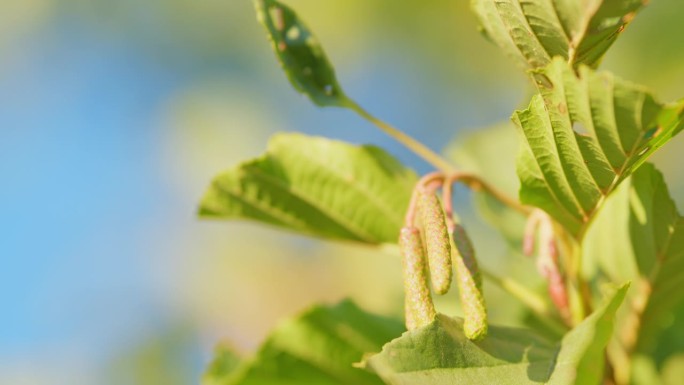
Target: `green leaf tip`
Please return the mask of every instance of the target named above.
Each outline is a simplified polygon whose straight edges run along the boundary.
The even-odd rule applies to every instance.
[[[337,80],[334,69],[318,41],[311,31],[292,9],[277,0],[254,0],[258,19],[266,29],[274,51],[288,78],[295,89],[306,95],[316,104],[320,106],[349,106],[349,101],[342,90]]]
[[[216,362],[221,361],[223,352],[217,352],[218,356],[203,380],[203,385],[276,385],[286,384],[367,385],[382,385],[382,381],[375,375],[353,366],[367,352],[379,351],[384,343],[400,335],[404,330],[402,324],[398,320],[369,313],[360,308],[352,301],[346,300],[334,305],[319,305],[313,306],[297,315],[282,322],[271,332],[253,356],[241,361],[237,368],[232,368],[229,372],[217,371]]]
[[[220,174],[214,178],[201,201],[199,211],[201,217],[219,219],[247,219],[287,229],[302,234],[334,240],[361,242],[369,244],[396,243],[404,220],[403,215],[409,202],[413,186],[417,178],[415,174],[386,152],[376,146],[356,146],[339,141],[293,133],[282,133],[272,136],[265,154],[254,159],[242,163]]]
[[[617,310],[623,302],[630,286],[629,282],[619,285],[609,284],[604,289],[604,300],[598,308],[575,328],[566,334],[560,343],[559,352],[555,360],[555,369],[548,382],[549,385],[562,384],[600,384],[604,373],[605,349],[613,334],[614,327]]]
[[[561,58],[556,58],[547,67],[534,71],[539,93],[532,100],[528,108],[514,113],[512,119],[522,132],[525,142],[518,161],[518,172],[521,182],[520,198],[523,203],[541,208],[565,227],[577,238],[581,238],[593,216],[609,194],[655,152],[682,129],[682,102],[666,105],[657,102],[643,87],[617,79],[610,73],[596,72],[585,66],[580,66],[578,73]]]

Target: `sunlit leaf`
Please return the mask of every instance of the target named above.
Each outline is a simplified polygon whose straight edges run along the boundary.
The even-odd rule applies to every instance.
[[[471,0],[472,7],[479,19],[484,33],[509,56],[516,60],[524,68],[536,69],[548,65],[554,56],[560,56],[575,67],[582,63],[592,67],[597,66],[604,54],[634,17],[636,13],[647,1],[641,0]]]
[[[632,374],[629,380],[631,385],[665,385],[661,380],[661,376],[656,367],[653,358],[643,355],[636,355],[631,357],[630,358],[630,362]]]
[[[335,385],[379,385],[383,383],[377,376],[352,366],[361,359],[365,352],[379,352],[384,343],[398,336],[404,330],[402,323],[396,320],[370,314],[365,312],[348,300],[337,305],[328,307],[317,306],[292,319],[283,323],[273,331],[259,349],[255,356],[241,365],[231,377],[223,381],[219,379],[209,383],[213,385],[277,385],[298,384]]]
[[[327,58],[323,49],[316,38],[309,29],[299,18],[293,10],[280,2],[275,0],[254,0],[259,21],[265,26],[274,51],[293,86],[300,92],[310,97],[313,102],[320,106],[342,106],[348,103],[347,99],[338,83],[333,66]]]
[[[668,317],[666,324],[660,335],[647,342],[647,346],[642,344],[637,354],[631,357],[632,368],[630,382],[636,385],[678,385],[684,377],[684,304],[680,304]]]
[[[214,357],[202,380],[202,385],[219,385],[231,383],[235,377],[239,375],[238,369],[242,360],[231,347],[224,343],[217,346],[214,352]]]
[[[470,341],[463,334],[462,321],[441,315],[430,325],[404,334],[386,345],[381,352],[367,359],[364,364],[379,375],[386,383],[394,385],[451,384],[496,384],[501,383],[521,385],[528,384],[599,384],[603,374],[603,359],[604,349],[612,333],[614,316],[628,289],[626,285],[610,293],[603,305],[557,343],[547,341],[537,336],[534,331],[491,326],[487,337],[481,341]]]
[[[377,146],[356,146],[333,140],[296,134],[276,134],[270,141],[266,153],[258,158],[244,163],[216,177],[203,198],[200,207],[200,216],[223,219],[249,219],[289,229],[296,232],[330,239],[355,241],[373,244],[386,243],[396,243],[416,178],[415,174]]]
[[[672,317],[672,311],[684,301],[684,293],[681,289],[681,283],[684,279],[684,218],[678,212],[661,174],[652,165],[648,164],[641,168],[610,197],[604,208],[590,228],[584,246],[586,258],[597,262],[601,270],[612,280],[632,280],[634,288],[630,294],[630,310],[621,323],[623,334],[632,340],[622,341],[626,344],[634,345],[650,354],[656,349],[657,335],[668,324],[667,320]]]
[[[522,202],[542,208],[576,236],[580,238],[600,205],[615,187],[647,160],[649,156],[684,128],[684,100],[668,105],[656,102],[650,94],[640,87],[615,78],[609,73],[597,73],[586,67],[580,67],[578,76],[563,60],[556,59],[547,67],[536,72],[540,94],[534,97],[528,109],[514,113],[513,120],[521,129],[524,136],[524,144],[518,164],[518,174],[521,180],[520,198]]]

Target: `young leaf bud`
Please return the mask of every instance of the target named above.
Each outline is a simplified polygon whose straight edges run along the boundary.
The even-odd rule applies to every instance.
[[[548,283],[548,291],[551,299],[561,315],[565,319],[570,319],[570,311],[568,295],[566,286],[558,264],[558,248],[552,223],[550,219],[546,216],[546,220],[540,224],[539,233],[539,240],[537,262],[537,267],[543,277],[547,279]]]
[[[443,210],[440,202],[436,194],[425,192],[420,192],[418,199],[418,207],[425,238],[430,273],[430,277],[434,291],[438,294],[445,294],[449,289],[452,278],[452,268],[450,239]]]
[[[482,288],[482,279],[475,256],[475,252],[471,242],[464,228],[457,222],[454,229],[453,238],[455,248],[454,259],[456,274],[456,278],[458,286],[464,314],[464,333],[469,340],[478,340],[484,338],[488,332],[487,313]]]
[[[399,243],[400,248],[403,259],[403,265],[405,296],[405,303],[406,325],[408,330],[412,330],[426,325],[432,322],[436,315],[434,305],[431,298],[427,280],[427,275],[426,258],[424,252],[420,233],[418,229],[413,227],[405,227],[401,229]]]
[[[554,269],[548,273],[548,291],[551,298],[554,304],[560,312],[562,316],[567,317],[569,316],[569,303],[568,296],[565,284],[563,279],[558,269]]]

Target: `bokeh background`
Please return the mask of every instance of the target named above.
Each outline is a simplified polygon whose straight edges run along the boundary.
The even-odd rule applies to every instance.
[[[0,2],[0,384],[31,385],[197,384],[216,342],[228,339],[239,351],[250,352],[277,322],[315,302],[334,302],[347,296],[374,312],[399,315],[401,305],[400,268],[396,257],[358,246],[330,244],[247,223],[202,222],[195,215],[198,200],[213,175],[263,151],[268,137],[276,131],[300,131],[354,142],[379,144],[422,173],[429,168],[352,113],[335,109],[319,110],[291,89],[276,62],[248,0],[8,0]],[[321,39],[347,92],[371,111],[437,149],[469,133],[507,119],[513,109],[527,102],[529,90],[523,73],[480,36],[466,1],[326,0],[288,0]],[[653,89],[664,101],[684,96],[684,1],[654,0],[634,21],[608,55],[602,67]],[[655,158],[666,175],[679,206],[684,208],[684,178],[681,173],[684,138],[678,137]],[[484,263],[495,267],[503,248],[491,229],[473,218],[476,243],[485,244]],[[468,195],[459,197],[460,210],[472,217]],[[492,309],[494,319],[504,310]]]

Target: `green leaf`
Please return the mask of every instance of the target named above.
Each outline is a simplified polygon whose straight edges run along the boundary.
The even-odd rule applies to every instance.
[[[681,378],[684,378],[684,304],[680,304],[676,309],[672,310],[668,317],[667,326],[656,339],[648,342],[648,347],[642,345],[637,353],[631,357],[632,368],[630,382],[636,385],[675,385],[681,383]],[[648,376],[644,376],[644,369],[648,370]]]
[[[300,92],[307,95],[315,103],[320,106],[346,106],[348,101],[337,80],[334,69],[316,38],[309,29],[299,18],[293,10],[276,0],[254,0],[258,18],[267,30],[269,39],[278,58],[292,85]]]
[[[518,163],[518,175],[521,180],[520,198],[522,202],[542,208],[578,238],[582,237],[587,225],[610,192],[641,165],[658,149],[680,131],[684,125],[684,100],[668,105],[658,103],[642,88],[615,78],[609,73],[597,73],[584,66],[579,68],[579,76],[562,60],[557,58],[549,66],[533,73],[538,80],[540,94],[534,97],[528,109],[515,112],[512,119],[521,128],[525,141]]]
[[[280,385],[293,384],[342,385],[379,385],[383,382],[377,376],[352,366],[353,362],[358,362],[364,353],[379,351],[385,342],[399,335],[404,329],[402,323],[396,320],[370,314],[365,312],[349,301],[344,301],[337,305],[330,307],[317,306],[290,320],[283,323],[272,332],[252,359],[242,364],[235,375],[225,381],[215,380],[211,385]],[[214,380],[208,375],[209,380]]]
[[[596,67],[605,53],[644,4],[645,0],[599,0],[595,1],[559,0],[471,0],[471,6],[479,19],[485,35],[496,44],[510,57],[517,61],[523,68],[530,69],[542,68],[549,64],[554,56],[559,56],[576,67],[580,64]]]
[[[630,385],[664,385],[652,358],[644,355],[638,355],[630,357],[630,364],[632,367],[632,375],[629,380]]]
[[[331,239],[363,242],[373,244],[397,242],[399,232],[416,178],[415,174],[381,149],[373,146],[355,146],[337,141],[297,134],[276,134],[270,141],[266,153],[258,158],[244,163],[221,174],[213,180],[200,205],[200,215],[204,217],[227,219],[249,219],[281,227],[304,234]]]
[[[598,384],[603,377],[604,350],[612,335],[613,331],[616,312],[622,303],[629,288],[630,284],[624,284],[605,297],[609,298],[596,310],[579,325],[568,333],[562,340],[553,370],[548,383],[557,385],[566,384]]]
[[[202,385],[218,385],[230,383],[236,374],[241,362],[241,359],[229,345],[221,342],[215,349],[214,358],[204,376],[203,375]]]
[[[496,384],[501,383],[521,385],[528,384],[598,384],[603,374],[603,352],[612,332],[613,319],[629,285],[625,285],[607,295],[607,301],[559,342],[555,344],[542,339],[529,330],[491,326],[487,337],[481,341],[470,341],[463,335],[462,320],[439,315],[436,321],[426,327],[405,333],[385,346],[382,352],[367,359],[363,364],[378,374],[386,383],[394,385],[451,384]]]
[[[640,349],[652,353],[655,349],[656,336],[672,316],[672,310],[683,303],[684,293],[681,289],[681,283],[684,279],[684,218],[678,212],[661,174],[649,163],[640,169],[612,195],[588,232],[584,245],[584,254],[588,261],[595,261],[601,270],[613,281],[632,280],[635,289],[630,293],[630,311],[621,319],[622,335],[632,338],[639,336],[639,340],[622,341],[626,344],[638,344]]]

